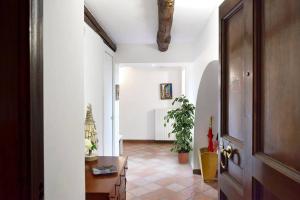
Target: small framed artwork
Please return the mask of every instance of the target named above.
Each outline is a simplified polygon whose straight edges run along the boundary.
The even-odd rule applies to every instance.
[[[171,99],[172,99],[172,83],[163,83],[161,84],[160,85],[160,95],[162,100]]]
[[[116,84],[115,86],[116,98],[115,96],[116,100],[119,100],[120,91],[120,87],[119,84]]]

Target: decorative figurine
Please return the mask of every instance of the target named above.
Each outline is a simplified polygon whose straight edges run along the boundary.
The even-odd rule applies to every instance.
[[[88,161],[92,161],[97,160],[96,149],[97,151],[98,146],[98,142],[96,128],[95,122],[93,119],[92,108],[91,104],[88,104],[87,109],[85,123],[85,160]]]

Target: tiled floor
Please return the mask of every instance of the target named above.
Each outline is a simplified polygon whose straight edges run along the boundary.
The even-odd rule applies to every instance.
[[[192,174],[192,169],[188,164],[184,165],[177,164],[177,154],[170,152],[171,144],[164,144],[144,143],[146,144],[124,143],[124,154],[129,156],[128,160],[127,185],[127,199],[130,200],[213,200],[217,199],[217,183],[215,183],[208,185],[201,180],[201,176]]]

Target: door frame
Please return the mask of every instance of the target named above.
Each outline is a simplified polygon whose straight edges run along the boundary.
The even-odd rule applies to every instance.
[[[44,131],[43,92],[43,0],[30,0],[30,34],[30,115],[30,139],[31,177],[31,199],[44,199]]]
[[[29,199],[34,200],[44,199],[44,174],[43,109],[43,0],[11,0],[0,3],[3,8],[1,12],[2,25],[3,29],[0,32],[1,44],[5,50],[0,56],[1,68],[0,106],[1,124],[0,128],[1,134],[0,146],[2,151],[0,168],[2,172],[0,183],[1,187],[0,194],[0,199],[16,199],[25,200]]]

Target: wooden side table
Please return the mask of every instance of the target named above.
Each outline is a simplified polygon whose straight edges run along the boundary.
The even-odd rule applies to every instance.
[[[121,157],[103,156],[99,156],[96,161],[88,162],[85,163],[85,171],[86,193],[86,200],[126,200],[126,179],[127,161],[127,157],[119,156]],[[107,166],[112,165],[116,165],[118,172],[114,174],[106,175],[98,175],[96,176],[92,174],[92,168],[98,166],[103,166],[103,165]]]

